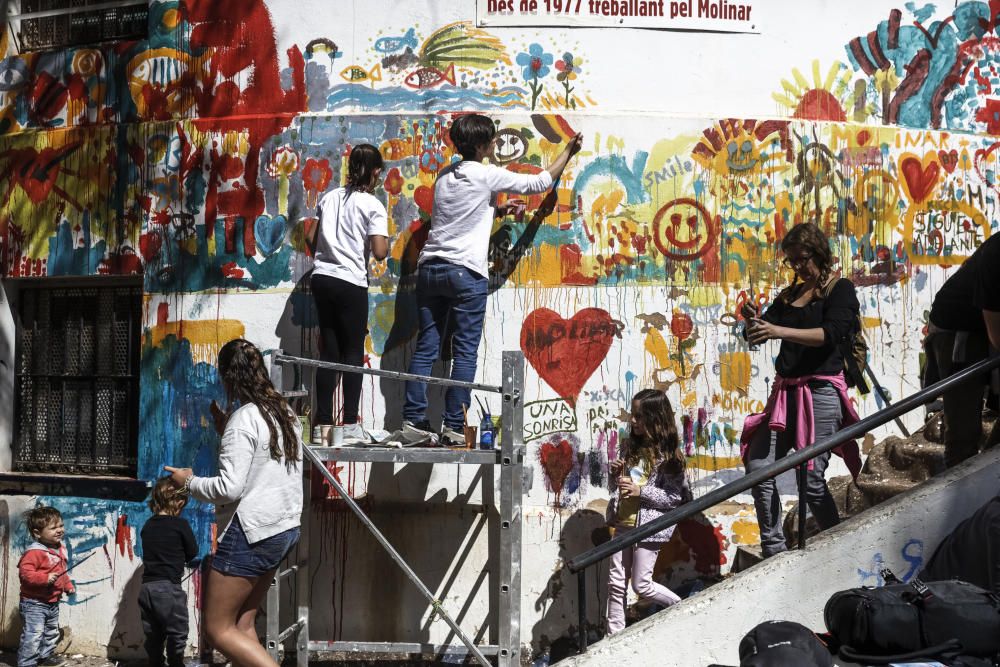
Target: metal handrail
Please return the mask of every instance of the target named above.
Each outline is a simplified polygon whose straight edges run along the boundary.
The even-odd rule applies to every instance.
[[[281,365],[304,366],[350,373],[383,377],[395,380],[404,381],[412,380],[435,385],[459,387],[494,393],[503,393],[503,388],[495,385],[490,385],[422,375],[364,367],[292,356],[276,353],[273,359],[273,363]]]
[[[741,478],[667,512],[659,517],[580,554],[568,562],[567,566],[571,573],[577,574],[579,599],[578,606],[580,612],[579,645],[581,653],[586,650],[586,596],[585,569],[611,555],[634,545],[655,534],[720,503],[724,502],[762,482],[799,466],[799,548],[805,548],[804,512],[806,504],[803,496],[805,485],[802,478],[810,460],[891,421],[899,416],[928,403],[952,388],[967,381],[973,377],[1000,368],[1000,357],[993,357],[979,362],[921,390],[880,411],[844,428],[831,436],[790,454],[775,462],[747,474]]]

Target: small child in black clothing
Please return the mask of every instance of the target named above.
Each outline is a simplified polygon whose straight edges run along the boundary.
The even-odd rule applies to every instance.
[[[177,489],[167,476],[158,480],[153,490],[149,506],[154,514],[143,526],[140,536],[145,566],[139,596],[142,625],[146,638],[144,646],[152,667],[183,667],[189,631],[187,601],[187,595],[180,584],[184,566],[197,556],[197,546],[190,524],[178,516],[188,502],[186,489]],[[164,643],[167,650],[167,659],[164,663]]]

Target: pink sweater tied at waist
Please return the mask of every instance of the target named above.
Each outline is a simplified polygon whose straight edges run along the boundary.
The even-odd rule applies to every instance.
[[[838,392],[843,413],[842,427],[857,423],[860,419],[847,394],[847,387],[843,372],[836,375],[810,375],[794,378],[775,377],[771,394],[763,412],[748,415],[745,419],[740,442],[741,457],[745,464],[747,451],[758,428],[765,426],[771,431],[784,432],[788,426],[788,396],[793,395],[796,408],[792,424],[795,433],[794,446],[797,451],[815,442],[815,429],[812,394],[808,386],[809,382],[822,381],[831,383]],[[842,458],[855,480],[861,470],[860,451],[856,441],[851,440],[832,450]],[[808,467],[812,469],[813,461],[809,460]]]

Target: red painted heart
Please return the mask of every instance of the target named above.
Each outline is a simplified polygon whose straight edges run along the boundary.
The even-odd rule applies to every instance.
[[[575,458],[572,446],[566,439],[561,439],[557,442],[546,442],[539,448],[539,459],[545,474],[551,492],[559,496],[566,480],[573,468]]]
[[[951,149],[950,151],[938,150],[938,156],[941,164],[949,174],[953,172],[957,165],[958,161],[958,153],[956,149]]]
[[[923,202],[933,190],[940,172],[940,164],[936,161],[929,162],[926,167],[922,167],[921,161],[912,156],[905,158],[901,161],[900,168],[906,182],[910,196],[914,203]]]
[[[987,183],[991,188],[995,188],[996,184],[996,173],[995,164],[997,158],[994,154],[1000,146],[1000,141],[992,145],[987,149],[977,149],[974,154],[974,167],[977,174],[983,182]]]
[[[584,384],[606,357],[614,337],[620,334],[620,324],[614,321],[606,311],[595,308],[582,309],[568,321],[552,310],[541,308],[530,313],[524,321],[521,331],[521,348],[526,358],[542,379],[571,405],[575,405],[575,401]]]
[[[413,199],[421,211],[429,215],[431,215],[433,211],[433,202],[434,192],[433,188],[422,185],[416,188]]]

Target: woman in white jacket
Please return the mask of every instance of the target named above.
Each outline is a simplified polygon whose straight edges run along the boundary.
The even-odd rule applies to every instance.
[[[224,426],[219,457],[219,475],[214,477],[196,477],[190,468],[164,467],[176,485],[188,489],[193,498],[216,505],[218,540],[207,579],[203,610],[206,631],[211,643],[234,663],[246,667],[276,667],[259,640],[255,628],[255,614],[267,591],[279,564],[298,541],[302,506],[301,431],[298,420],[269,378],[260,351],[250,342],[238,338],[226,344],[219,352],[218,369],[231,404],[236,401],[240,406],[226,415],[213,401],[212,408],[218,430]]]

